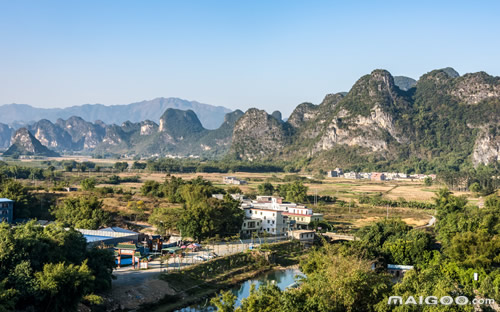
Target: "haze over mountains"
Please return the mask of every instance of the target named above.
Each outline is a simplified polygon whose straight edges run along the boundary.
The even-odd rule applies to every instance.
[[[146,157],[172,155],[184,156],[193,155],[212,158],[228,157],[245,160],[294,160],[308,158],[319,167],[327,167],[333,165],[411,163],[418,166],[420,161],[445,163],[451,166],[457,166],[467,161],[475,165],[493,163],[500,160],[500,78],[481,72],[460,76],[451,67],[426,73],[418,81],[405,77],[394,77],[386,70],[376,70],[360,78],[348,93],[327,94],[321,104],[303,103],[297,106],[287,121],[283,121],[280,112],[276,111],[270,114],[263,110],[253,108],[244,113],[238,110],[225,115],[223,124],[216,129],[206,129],[194,111],[169,108],[154,118],[160,122],[146,120],[108,125],[101,122],[92,123],[77,117],[57,121],[41,120],[27,128],[43,145],[60,152],[73,152],[102,155],[113,154]],[[0,126],[0,134],[8,135],[10,127]],[[7,138],[1,137],[0,143],[6,144]]]
[[[182,110],[193,110],[198,116],[203,126],[209,129],[216,129],[223,123],[225,114],[231,112],[230,109],[220,106],[214,106],[193,101],[189,101],[177,98],[156,98],[156,99],[123,105],[115,105],[107,106],[100,104],[89,104],[64,108],[38,108],[23,104],[8,104],[0,106],[0,123],[9,124],[13,122],[22,122],[27,123],[40,120],[45,119],[55,122],[59,119],[67,119],[73,116],[77,116],[87,121],[95,121],[99,120],[107,124],[120,124],[125,121],[138,122],[146,120],[150,120],[158,122],[161,115],[169,108],[174,108]]]

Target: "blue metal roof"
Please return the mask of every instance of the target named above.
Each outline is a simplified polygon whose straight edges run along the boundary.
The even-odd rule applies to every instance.
[[[0,198],[0,202],[13,202],[15,201],[5,198]]]
[[[118,227],[109,227],[107,228],[99,229],[99,231],[117,232],[122,233],[139,234],[135,232],[130,230],[125,229]]]
[[[87,243],[91,242],[102,241],[109,239],[113,239],[113,237],[100,236],[90,235],[84,235],[84,236],[87,241]]]

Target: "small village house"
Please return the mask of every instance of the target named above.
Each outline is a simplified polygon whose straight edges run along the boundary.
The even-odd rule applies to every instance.
[[[374,181],[385,181],[386,179],[386,177],[384,173],[377,172],[373,172],[371,175],[371,180]]]
[[[303,243],[313,243],[315,235],[315,232],[311,230],[297,230],[293,231],[290,231],[289,234],[293,239],[296,239]]]
[[[223,183],[228,184],[241,185],[246,184],[248,183],[244,180],[241,180],[233,176],[227,176],[223,178]]]

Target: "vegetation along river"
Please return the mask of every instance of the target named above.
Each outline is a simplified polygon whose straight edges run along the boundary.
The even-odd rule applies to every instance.
[[[256,278],[246,281],[230,290],[237,296],[235,307],[240,306],[242,299],[249,297],[251,286],[254,285],[258,288],[259,286],[268,282],[274,283],[282,290],[293,285],[296,281],[298,276],[304,276],[298,269],[287,269],[283,270],[277,270],[266,273]],[[215,307],[211,306],[209,300],[208,301],[177,310],[175,312],[204,312],[215,311]]]

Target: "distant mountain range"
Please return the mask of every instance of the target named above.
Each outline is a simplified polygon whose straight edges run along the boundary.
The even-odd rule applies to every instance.
[[[230,109],[220,106],[214,106],[193,101],[189,101],[177,98],[157,98],[152,100],[139,102],[126,105],[115,105],[107,106],[100,104],[89,104],[64,108],[37,108],[24,104],[8,104],[0,106],[0,123],[12,125],[17,128],[13,123],[29,123],[44,119],[55,122],[59,119],[67,119],[73,116],[77,116],[87,121],[93,122],[99,120],[107,124],[120,124],[126,121],[137,122],[148,120],[159,122],[159,117],[169,108],[173,108],[183,110],[191,110],[195,112],[200,120],[203,126],[208,129],[216,129],[223,123],[225,114],[231,112]]]
[[[89,122],[79,117],[72,117],[55,121],[41,120],[29,126],[12,142],[34,142],[28,133],[43,145],[57,152],[105,155],[113,154],[144,157],[173,155],[180,156],[193,155],[212,158],[226,157],[251,161],[260,160],[304,160],[318,168],[328,168],[332,166],[373,166],[373,170],[396,164],[400,167],[430,166],[432,171],[438,164],[457,169],[464,164],[491,164],[500,161],[500,77],[494,77],[482,72],[460,75],[450,67],[426,73],[417,81],[407,77],[395,78],[386,70],[375,70],[370,74],[361,77],[347,93],[328,94],[320,104],[305,103],[299,104],[285,122],[278,110],[269,115],[266,111],[253,108],[244,113],[238,110],[225,114],[223,123],[216,129],[206,129],[194,111],[169,108],[154,119],[159,121],[146,120],[107,125],[101,121]],[[0,148],[9,146],[14,129],[0,124]],[[23,153],[21,144],[17,144],[13,152]]]
[[[136,123],[127,121],[119,125],[113,124],[107,125],[100,121],[93,123],[76,116],[71,117],[67,120],[59,119],[54,123],[46,119],[41,120],[16,131],[4,124],[0,124],[0,143],[3,148],[10,147],[4,154],[5,156],[22,155],[54,156],[58,152],[68,154],[76,153],[92,154],[101,156],[116,155],[163,156],[169,155],[178,156],[196,155],[210,157],[220,157],[229,151],[235,122],[244,114],[240,109],[226,114],[222,125],[216,129],[205,129],[193,110],[186,111],[172,108],[168,108],[159,119],[159,124],[149,120],[142,121]]]

